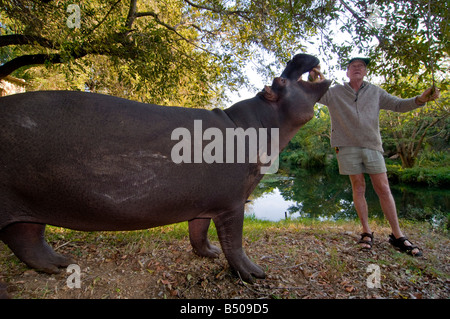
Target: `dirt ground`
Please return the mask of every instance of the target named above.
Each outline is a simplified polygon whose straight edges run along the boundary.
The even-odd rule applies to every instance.
[[[8,284],[8,292],[12,298],[38,299],[73,298],[79,299],[154,298],[193,298],[197,299],[232,298],[268,298],[285,299],[292,298],[337,299],[367,298],[448,299],[450,295],[450,241],[448,236],[434,232],[427,225],[406,226],[406,232],[413,242],[424,250],[424,257],[414,258],[394,250],[388,242],[389,228],[376,225],[374,249],[370,252],[361,252],[355,244],[359,238],[359,227],[355,224],[303,225],[299,223],[278,225],[274,224],[258,229],[244,230],[244,248],[251,259],[265,269],[267,278],[251,284],[245,283],[231,272],[223,255],[216,259],[200,258],[194,254],[188,240],[187,230],[176,236],[170,236],[171,227],[127,233],[87,233],[53,229],[49,242],[59,253],[72,255],[81,269],[80,288],[68,288],[67,281],[75,283],[72,273],[63,268],[60,274],[50,275],[31,270],[18,260],[4,244],[0,242],[0,252],[1,280]],[[212,241],[214,245],[219,245],[216,237]],[[373,287],[377,278],[380,285]]]

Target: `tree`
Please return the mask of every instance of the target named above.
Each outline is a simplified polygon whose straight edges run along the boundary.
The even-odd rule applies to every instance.
[[[285,64],[294,53],[304,52],[308,43],[318,48],[326,60],[336,54],[341,62],[357,52],[372,57],[372,72],[382,76],[392,85],[392,92],[400,87],[399,78],[417,75],[416,83],[429,79],[445,90],[449,80],[443,76],[449,71],[449,25],[450,9],[448,0],[376,0],[364,1],[334,0],[146,0],[71,0],[67,1],[47,0],[0,0],[0,78],[15,71],[27,77],[30,66],[41,65],[58,68],[72,79],[84,77],[89,86],[141,100],[159,103],[179,102],[186,106],[203,106],[224,98],[224,88],[238,89],[248,82],[242,72],[244,65],[254,62],[261,76],[272,77],[279,66]],[[336,28],[349,35],[350,39],[342,42],[338,39]],[[268,62],[264,53],[269,53],[274,62]],[[76,20],[76,7],[79,7],[79,25]]]
[[[414,166],[419,153],[423,148],[425,144],[433,139],[440,138],[448,142],[450,122],[448,117],[449,113],[432,102],[426,107],[422,108],[403,114],[391,112],[382,112],[380,119],[380,123],[381,131],[385,145],[389,148],[394,148],[395,152],[399,155],[403,168],[411,168]],[[445,93],[440,102],[443,105],[449,105],[449,96]]]
[[[290,1],[251,1],[155,0],[145,1],[108,0],[78,1],[0,0],[1,15],[0,56],[3,63],[0,67],[0,78],[14,71],[38,65],[60,65],[69,76],[75,73],[85,77],[89,88],[95,90],[118,86],[117,93],[143,100],[157,102],[182,102],[186,106],[206,106],[213,100],[223,96],[223,87],[235,82],[239,88],[245,82],[240,70],[257,48],[272,52],[285,62],[295,52],[302,48],[301,40],[314,32],[319,23],[315,20],[323,15],[323,22],[334,8],[331,1],[323,1],[319,7],[314,0]]]
[[[417,84],[431,78],[431,83],[439,82],[442,89],[446,89],[448,85],[448,78],[444,78],[450,68],[449,55],[450,44],[449,40],[450,30],[449,24],[450,16],[450,3],[445,0],[401,0],[395,1],[387,0],[355,1],[339,0],[341,16],[340,17],[344,22],[340,30],[351,35],[350,39],[341,43],[335,43],[333,30],[324,34],[325,45],[330,48],[329,52],[336,53],[344,63],[348,55],[356,47],[360,54],[372,58],[371,68],[372,72],[385,78],[386,82],[390,83],[389,91],[400,91],[401,83],[405,78],[414,76]]]

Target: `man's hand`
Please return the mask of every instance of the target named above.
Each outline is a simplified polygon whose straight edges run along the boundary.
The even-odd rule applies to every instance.
[[[308,78],[308,81],[313,82],[321,82],[326,79],[325,78],[324,76],[320,71],[320,65],[310,71]]]
[[[421,95],[417,97],[416,97],[415,101],[417,105],[422,105],[426,103],[426,102],[433,101],[439,98],[440,96],[440,92],[437,88],[431,87],[427,89]]]

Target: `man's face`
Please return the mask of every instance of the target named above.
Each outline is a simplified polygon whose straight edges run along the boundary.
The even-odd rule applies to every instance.
[[[347,73],[348,78],[352,81],[353,80],[362,80],[367,74],[367,70],[366,65],[363,61],[359,60],[355,60],[348,66]]]

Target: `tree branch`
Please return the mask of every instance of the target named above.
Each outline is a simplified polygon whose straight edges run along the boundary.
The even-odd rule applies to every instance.
[[[122,1],[123,0],[117,0],[111,7],[109,10],[100,22],[91,29],[88,34],[90,34],[94,32],[99,26],[105,22],[107,18],[116,6],[116,5]],[[136,0],[133,1],[136,2]]]
[[[435,119],[426,127],[419,140],[416,148],[413,155],[415,159],[417,157],[422,145],[422,144],[429,129],[434,126],[441,121],[444,117],[440,117]]]
[[[344,7],[347,11],[349,11],[352,15],[357,21],[359,23],[363,25],[366,25],[367,23],[364,19],[359,16],[349,5],[342,0],[340,0],[340,2]],[[385,45],[387,42],[387,40],[372,29],[370,29],[369,32],[371,34],[377,38],[381,47],[385,47]]]
[[[31,65],[35,65],[49,63],[60,63],[64,62],[62,59],[60,54],[36,54],[32,55],[24,55],[13,59],[7,62],[0,66],[0,79],[2,79],[16,70],[24,66]]]
[[[32,35],[12,34],[10,35],[4,35],[0,36],[0,47],[12,45],[32,45],[36,43],[44,47],[55,49],[59,49],[59,45],[50,40],[47,39],[40,36]]]
[[[69,52],[71,58],[78,59],[90,54],[106,55],[111,56],[123,56],[123,48],[116,50],[112,48],[104,47],[104,44],[109,42],[122,44],[124,46],[129,46],[131,43],[124,38],[126,34],[113,34],[101,41],[97,41],[86,44],[82,47],[77,47]],[[21,67],[30,65],[55,64],[68,62],[60,53],[51,53],[49,54],[36,54],[19,56],[7,62],[0,66],[0,80]],[[0,47],[12,45],[33,45],[38,44],[44,47],[54,49],[60,49],[60,44],[47,39],[40,36],[32,35],[13,34],[0,36]],[[127,26],[131,27],[135,17],[136,3],[137,0],[131,0],[130,9],[127,20]],[[90,32],[91,33],[97,29],[106,19],[117,5],[122,1],[117,0],[111,7],[105,16]],[[134,48],[129,48],[128,52],[135,52]]]
[[[152,16],[158,24],[159,24],[167,28],[168,29],[177,33],[176,28],[163,22],[163,21],[159,19],[158,14],[157,14],[153,12],[138,12],[140,13],[135,13],[135,17],[137,18],[139,17]]]
[[[247,20],[248,20],[252,19],[248,16],[251,12],[240,10],[236,10],[232,11],[228,10],[222,10],[210,7],[199,5],[192,2],[188,0],[184,0],[184,2],[188,3],[189,5],[194,7],[198,9],[207,10],[216,13],[230,15],[237,15]]]
[[[67,62],[60,53],[53,53],[51,54],[41,54],[25,55],[17,57],[7,62],[0,66],[0,80],[10,74],[14,71],[22,67],[30,65],[40,65],[48,63],[55,64],[63,63]],[[72,59],[78,59],[83,57],[89,54],[107,54],[111,55],[111,52],[103,51],[98,49],[94,50],[95,49],[88,50],[81,48],[72,51],[70,55]]]
[[[136,18],[149,16],[153,17],[156,22],[162,26],[173,32],[179,37],[183,40],[189,43],[198,49],[207,52],[207,53],[216,56],[218,55],[198,45],[193,41],[188,39],[178,32],[176,28],[166,23],[159,19],[158,14],[157,14],[153,12],[140,12],[134,14]]]
[[[113,38],[118,34],[114,34],[112,37],[92,42],[83,47],[78,47],[70,50],[68,55],[61,55],[60,53],[42,54],[25,55],[17,57],[7,62],[0,66],[0,80],[20,68],[29,65],[40,65],[49,63],[53,64],[64,63],[68,62],[64,56],[68,56],[73,59],[78,59],[90,54],[122,57],[126,58],[127,55],[131,56],[135,56],[139,54],[139,49],[135,47],[130,43],[125,41],[121,41],[120,34],[118,38]],[[112,47],[104,46],[104,43],[118,43],[122,44],[122,47]]]
[[[126,21],[126,26],[128,30],[131,30],[132,28],[133,23],[136,17],[136,12],[137,4],[136,6],[137,0],[131,0],[130,5],[130,6]]]

